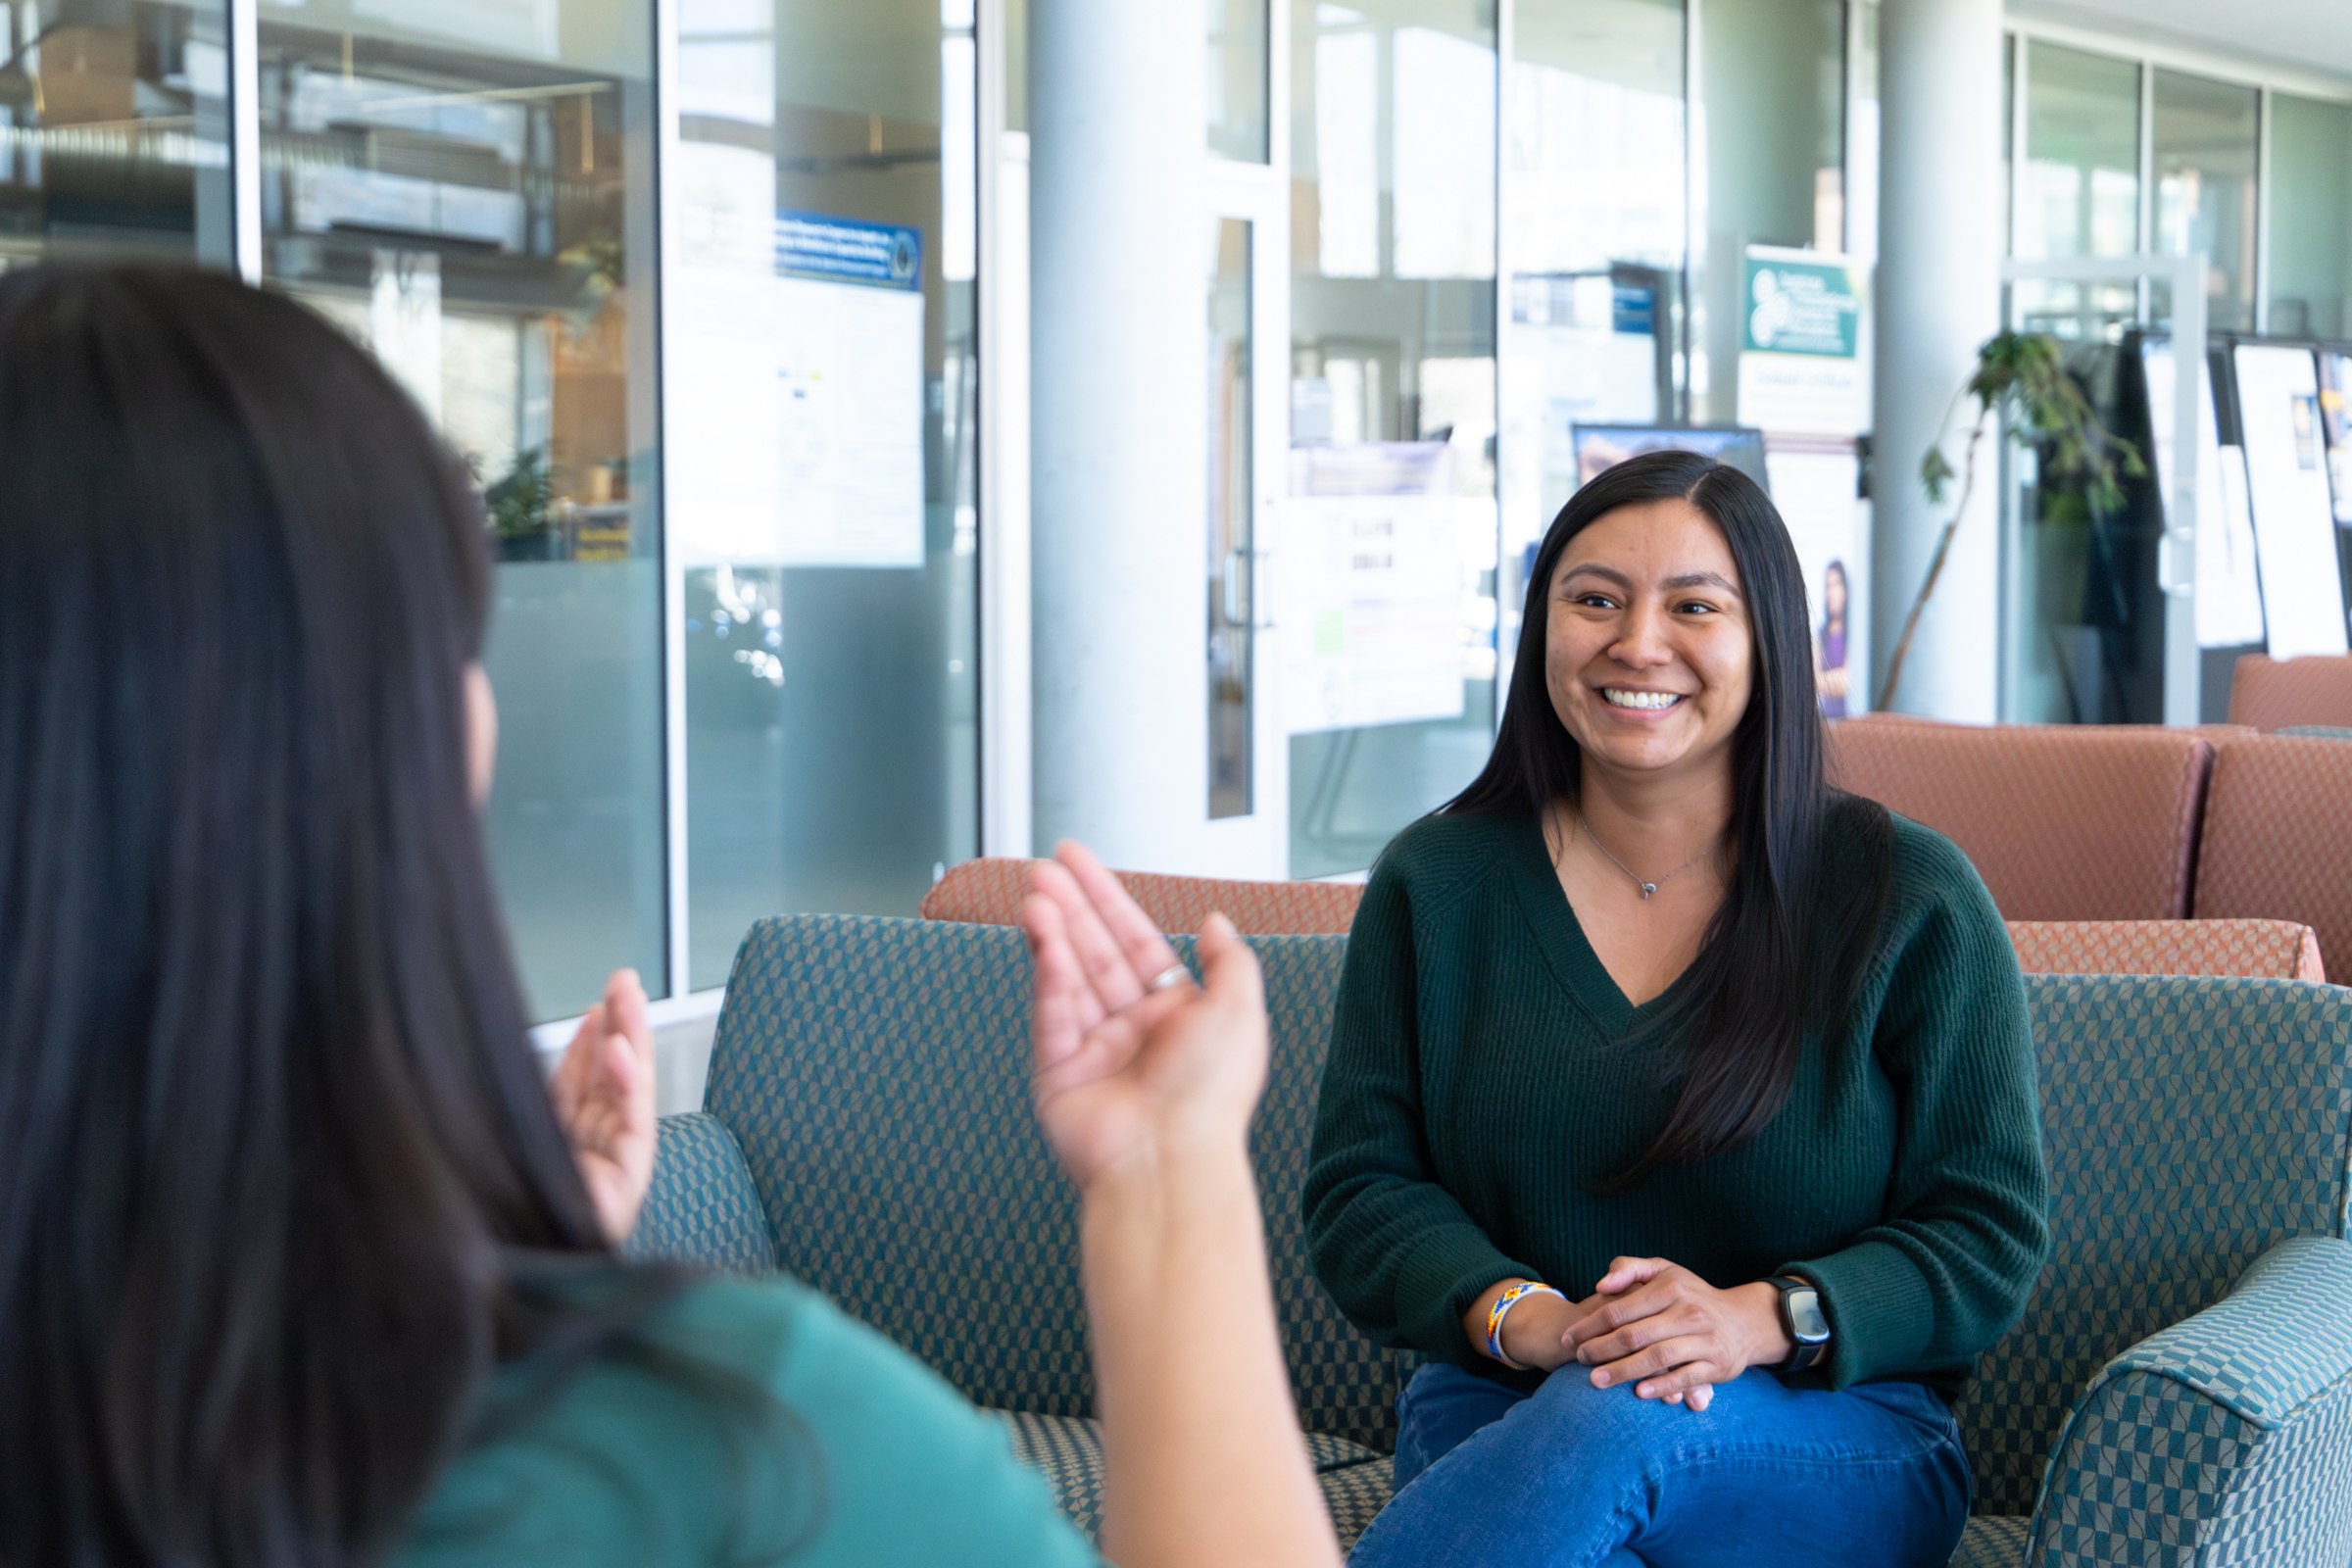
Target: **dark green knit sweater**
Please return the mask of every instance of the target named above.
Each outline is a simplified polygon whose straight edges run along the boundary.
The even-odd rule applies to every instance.
[[[1814,1280],[1834,1331],[1833,1353],[1807,1383],[1911,1378],[1955,1395],[1986,1348],[2018,1318],[2047,1251],[2046,1199],[2030,1029],[2015,952],[1983,883],[1957,848],[1932,830],[1895,818],[1891,892],[1875,957],[1846,1029],[1809,1042],[1787,1106],[1754,1142],[1696,1165],[1664,1167],[1630,1195],[1596,1197],[1592,1186],[1626,1169],[1656,1135],[1673,1101],[1670,1039],[1631,1048],[1626,1033],[1675,995],[1632,1007],[1593,953],[1561,890],[1534,817],[1439,817],[1408,828],[1381,858],[1352,927],[1319,1103],[1304,1211],[1315,1272],[1341,1307],[1366,1334],[1503,1381],[1533,1386],[1471,1348],[1458,1320],[1483,1290],[1508,1276],[1538,1279],[1584,1298],[1617,1255],[1666,1256],[1724,1289],[1788,1271]]]

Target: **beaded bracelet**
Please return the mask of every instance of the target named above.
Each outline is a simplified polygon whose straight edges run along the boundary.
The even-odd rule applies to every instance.
[[[1525,1297],[1535,1294],[1547,1294],[1566,1301],[1564,1294],[1546,1285],[1523,1282],[1509,1287],[1499,1295],[1490,1308],[1487,1319],[1486,1349],[1491,1356],[1508,1368],[1517,1371],[1534,1370],[1529,1366],[1515,1361],[1502,1349],[1501,1337],[1504,1323],[1510,1308]]]

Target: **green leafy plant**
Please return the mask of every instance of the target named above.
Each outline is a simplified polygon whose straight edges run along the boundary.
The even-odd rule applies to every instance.
[[[486,487],[483,498],[492,530],[504,540],[544,532],[549,526],[556,489],[542,449],[534,448],[517,452],[509,472]]]
[[[1997,415],[2002,416],[2007,437],[2039,450],[2044,483],[2078,491],[2093,518],[2120,508],[2125,500],[2120,475],[2138,477],[2147,472],[2135,445],[2105,430],[2082,388],[2065,368],[2061,346],[2055,337],[2003,330],[1981,346],[1972,377],[1954,398],[1944,422],[1947,429],[1963,398],[1974,397],[1978,409],[1957,473],[1945,456],[1940,435],[1923,457],[1918,473],[1930,503],[1940,505],[1953,478],[1961,479],[1959,496],[1942,527],[1925,577],[1908,611],[1875,707],[1890,708],[1919,620],[1936,585],[1975,486],[1983,439]]]

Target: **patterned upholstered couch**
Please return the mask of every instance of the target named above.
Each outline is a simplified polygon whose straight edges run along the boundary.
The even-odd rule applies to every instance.
[[[1978,1510],[1956,1563],[2352,1562],[2352,1244],[2344,1241],[2352,1130],[2352,992],[2283,980],[2033,978],[2028,985],[2040,1050],[2057,1249],[2025,1320],[1990,1355],[1962,1412],[1978,1471]],[[665,1119],[655,1184],[632,1250],[754,1272],[779,1268],[823,1290],[925,1360],[978,1402],[1006,1412],[1018,1450],[1048,1473],[1065,1509],[1092,1528],[1099,1477],[1076,1260],[1075,1201],[1030,1119],[1025,1073],[1027,959],[1018,932],[990,925],[797,915],[759,923],[739,953],[716,1040],[704,1113]],[[1337,1525],[1349,1541],[1387,1497],[1393,1396],[1408,1362],[1354,1334],[1307,1274],[1298,1221],[1306,1144],[1344,937],[1258,937],[1274,1026],[1274,1071],[1253,1138],[1290,1374]]]

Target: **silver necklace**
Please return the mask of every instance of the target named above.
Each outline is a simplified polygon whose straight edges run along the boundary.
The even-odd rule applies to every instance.
[[[1599,852],[1637,884],[1642,900],[1647,901],[1657,892],[1660,885],[1712,854],[1721,839],[1711,842],[1697,854],[1654,882],[1644,880],[1607,850],[1592,832],[1587,819],[1579,812],[1579,823],[1586,835]]]

